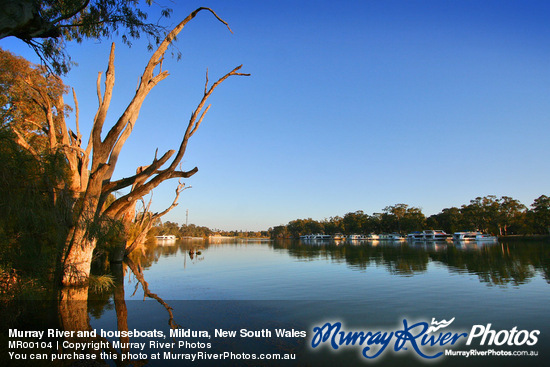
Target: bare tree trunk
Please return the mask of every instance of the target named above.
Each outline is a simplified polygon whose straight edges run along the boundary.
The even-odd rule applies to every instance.
[[[89,233],[89,225],[97,218],[96,214],[101,188],[101,183],[97,178],[104,169],[97,171],[90,179],[88,189],[83,198],[82,207],[74,227],[70,232],[65,247],[63,263],[62,280],[62,284],[68,286],[74,286],[87,284],[90,272],[92,256],[97,243],[97,239]]]
[[[85,150],[80,147],[80,136],[77,118],[77,135],[70,134],[66,126],[62,126],[62,144],[51,137],[51,146],[63,147],[73,174],[78,171],[73,179],[82,207],[76,215],[75,226],[67,240],[64,254],[62,284],[67,285],[76,285],[86,283],[89,275],[93,252],[98,241],[88,229],[90,224],[108,218],[121,221],[135,206],[136,201],[148,194],[161,183],[172,178],[189,178],[198,171],[196,167],[188,171],[177,170],[186,151],[188,141],[198,129],[210,107],[206,105],[207,100],[221,83],[231,76],[245,76],[250,75],[238,72],[242,65],[235,68],[209,86],[207,73],[203,97],[191,116],[177,152],[172,149],[157,159],[156,153],[151,164],[140,170],[133,176],[115,181],[111,180],[121,149],[130,135],[137,120],[142,105],[147,95],[157,84],[168,76],[168,72],[162,69],[162,62],[168,46],[183,29],[185,25],[203,10],[209,11],[227,27],[227,23],[220,18],[210,8],[198,8],[174,28],[166,37],[153,54],[146,66],[135,94],[123,113],[105,135],[102,131],[111,100],[115,79],[114,58],[114,43],[111,49],[107,70],[105,74],[105,89],[102,94],[100,73],[97,80],[97,90],[99,105],[94,121],[88,144]],[[104,205],[107,198],[111,193],[130,187],[130,192],[108,205]],[[119,247],[113,259],[120,261],[127,251],[125,244]],[[86,169],[91,155],[91,170]],[[55,134],[52,119],[50,131]],[[47,108],[51,109],[51,103],[45,101]],[[75,96],[75,104],[78,111],[78,103]],[[168,162],[168,167],[162,168]]]
[[[91,264],[93,252],[96,246],[96,239],[84,239],[82,233],[86,231],[83,229],[78,229],[77,232],[78,238],[74,239],[79,242],[74,242],[66,258],[65,258],[62,276],[62,284],[68,286],[76,286],[86,284],[90,274]]]

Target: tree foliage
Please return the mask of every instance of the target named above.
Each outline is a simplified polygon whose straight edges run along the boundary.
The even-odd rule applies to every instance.
[[[59,78],[49,75],[44,67],[32,64],[26,60],[0,48],[0,114],[2,127],[12,131],[20,144],[24,141],[29,144],[24,147],[35,155],[43,153],[52,148],[49,137],[50,130],[60,125],[61,121],[71,109],[63,103],[63,95],[69,90]],[[56,131],[52,134],[59,138],[61,131]]]
[[[72,63],[70,56],[65,51],[65,41],[72,41],[81,42],[86,39],[99,39],[108,38],[115,34],[120,34],[124,43],[131,45],[132,39],[137,39],[144,35],[148,37],[150,49],[161,41],[164,35],[165,28],[157,23],[151,23],[139,0],[5,0],[0,11],[0,39],[5,37],[12,36],[19,38],[33,48],[40,58],[58,74],[64,74],[68,72]],[[170,16],[172,9],[163,7],[158,10],[162,19]],[[153,5],[153,0],[145,0],[147,6]]]
[[[41,68],[14,57],[2,59],[8,69],[2,71],[2,86],[9,96],[2,99],[3,127],[14,136],[14,142],[40,162],[46,153],[60,158],[67,173],[67,178],[49,183],[54,206],[63,189],[71,193],[71,214],[67,229],[67,233],[60,256],[64,285],[74,285],[87,282],[93,251],[103,238],[109,238],[119,250],[119,260],[135,247],[135,242],[152,226],[156,219],[174,207],[185,184],[179,183],[173,204],[166,210],[160,213],[149,213],[147,204],[144,211],[136,213],[136,203],[163,182],[172,178],[189,178],[198,171],[197,167],[185,172],[180,165],[185,154],[189,139],[195,134],[210,108],[207,101],[217,87],[229,77],[249,75],[238,72],[242,66],[237,66],[214,82],[210,83],[207,72],[203,95],[188,121],[178,149],[167,151],[159,157],[156,153],[150,164],[137,168],[135,176],[114,180],[114,173],[120,152],[136,124],[141,107],[150,91],[170,74],[162,68],[162,61],[169,46],[187,23],[203,10],[209,12],[223,24],[228,25],[210,8],[197,8],[165,36],[147,63],[135,93],[120,117],[110,126],[105,126],[106,118],[113,92],[115,71],[115,49],[113,43],[102,90],[101,85],[102,74],[98,75],[97,90],[99,102],[98,110],[92,122],[91,133],[87,142],[81,136],[79,127],[78,102],[74,93],[76,120],[76,128],[73,133],[65,121],[66,110],[62,95],[67,89],[58,79]],[[127,193],[114,199],[112,193],[125,189]],[[117,221],[124,224],[122,234],[115,230]],[[138,226],[129,226],[133,222]],[[50,166],[43,164],[44,169]]]
[[[482,197],[477,197],[461,207],[444,208],[440,213],[426,217],[420,208],[414,207],[401,203],[385,207],[381,213],[366,214],[362,210],[346,213],[343,217],[337,216],[319,221],[311,219],[299,219],[291,221],[285,226],[276,226],[271,233],[273,238],[297,238],[301,235],[317,233],[333,234],[337,233],[352,234],[360,234],[394,232],[404,234],[425,229],[440,229],[450,233],[459,231],[476,230],[499,235],[522,234],[550,234],[550,198],[544,195],[536,199],[529,210],[517,200],[507,196],[497,197],[493,195]]]
[[[0,130],[0,267],[14,269],[22,276],[32,276],[52,279],[61,246],[67,233],[68,225],[71,221],[72,205],[70,194],[65,190],[53,191],[52,184],[66,179],[66,166],[62,156],[55,154],[43,154],[40,160],[15,143],[16,136],[3,126]]]
[[[537,198],[531,206],[532,208],[529,213],[534,229],[537,233],[541,233],[550,234],[550,196],[542,195]]]

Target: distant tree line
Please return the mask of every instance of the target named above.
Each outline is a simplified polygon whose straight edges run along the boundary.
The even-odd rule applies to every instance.
[[[167,221],[163,223],[158,221],[150,233],[151,236],[162,235],[174,235],[180,238],[185,237],[207,237],[211,235],[216,235],[232,237],[247,238],[270,238],[270,231],[250,231],[234,230],[230,231],[214,230],[207,227],[191,224],[187,225],[183,223],[180,227],[178,223]]]
[[[163,223],[159,222],[153,228],[150,234],[155,236],[158,235],[173,235],[180,238],[183,237],[207,237],[213,234],[212,230],[206,227],[201,226],[197,226],[194,224],[190,224],[188,225],[184,224],[180,226],[178,223],[167,221]]]
[[[476,230],[501,236],[519,234],[550,234],[550,198],[545,195],[538,197],[528,208],[517,200],[507,196],[497,197],[493,195],[482,197],[477,197],[459,208],[455,207],[445,208],[439,213],[426,217],[420,208],[410,206],[406,204],[397,204],[385,207],[381,213],[366,214],[362,210],[347,213],[342,217],[338,216],[318,221],[310,218],[293,220],[286,225],[277,226],[269,230],[271,238],[297,238],[301,235],[315,233],[333,234],[337,233],[350,234],[359,234],[397,232],[403,234],[426,229],[440,229],[450,233],[461,231]]]
[[[337,216],[319,221],[310,218],[293,220],[286,225],[277,226],[264,231],[249,231],[235,230],[229,231],[215,230],[194,224],[182,225],[168,221],[163,223],[158,221],[151,231],[150,235],[161,235],[168,234],[180,237],[207,237],[211,235],[216,235],[245,238],[297,238],[302,235],[316,233],[320,233],[333,235],[337,233],[348,234],[387,233],[395,232],[403,234],[428,229],[441,229],[448,233],[475,230],[502,236],[511,235],[544,234],[550,234],[550,197],[543,195],[535,199],[529,209],[517,200],[507,196],[498,197],[493,195],[478,197],[459,207],[444,208],[440,213],[426,217],[420,208],[414,207],[401,203],[385,207],[380,213],[366,214],[362,210],[346,213],[343,217]]]
[[[216,234],[218,234],[222,236],[226,236],[242,238],[269,238],[270,236],[270,232],[269,230],[257,231],[248,231],[236,230],[233,230],[229,231],[216,231]]]

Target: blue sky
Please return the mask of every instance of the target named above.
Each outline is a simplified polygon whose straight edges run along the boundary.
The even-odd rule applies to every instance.
[[[262,230],[300,218],[323,219],[353,211],[380,212],[385,206],[403,203],[421,208],[426,215],[436,214],[444,208],[463,205],[480,195],[512,196],[528,206],[541,194],[549,195],[550,169],[550,38],[550,3],[539,1],[278,1],[188,1],[166,4],[174,6],[173,25],[198,6],[210,6],[231,25],[234,35],[204,11],[181,32],[176,45],[184,56],[180,62],[168,57],[164,66],[172,74],[155,88],[146,100],[134,132],[121,155],[115,175],[125,177],[152,160],[156,147],[161,152],[177,148],[188,118],[201,97],[207,67],[212,81],[239,64],[252,77],[230,78],[214,93],[210,112],[189,145],[183,169],[199,168],[199,172],[185,182],[193,188],[182,193],[179,206],[164,218],[182,224],[189,209],[189,223],[220,229]],[[82,126],[89,128],[98,104],[94,85],[98,71],[105,72],[110,40],[69,45],[69,52],[78,64],[64,80],[78,93]],[[151,54],[145,51],[145,41],[135,41],[131,49],[117,41],[115,90],[109,116],[113,121],[130,99],[142,70]],[[160,211],[171,203],[176,181],[159,186],[153,194],[153,209]],[[36,57],[18,40],[1,39],[0,46],[37,62]]]

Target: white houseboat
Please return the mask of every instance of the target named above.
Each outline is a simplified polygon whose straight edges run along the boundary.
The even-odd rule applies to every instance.
[[[173,240],[174,241],[178,238],[174,235],[159,235],[154,237],[158,240],[165,240],[169,241]]]
[[[407,239],[411,241],[447,241],[451,239],[451,235],[448,234],[441,230],[425,230],[422,232],[413,232],[407,235]]]
[[[453,241],[463,242],[474,241],[478,242],[495,243],[498,241],[497,237],[486,234],[479,232],[472,231],[468,232],[455,232],[453,235]]]
[[[378,239],[381,241],[402,241],[406,239],[401,235],[397,233],[390,233],[388,234],[380,234]]]
[[[333,238],[329,235],[321,234],[307,234],[309,235],[304,235],[300,236],[300,239],[303,240],[330,240]]]
[[[407,240],[412,241],[424,241],[424,233],[422,232],[417,231],[415,232],[409,233],[407,236]]]

